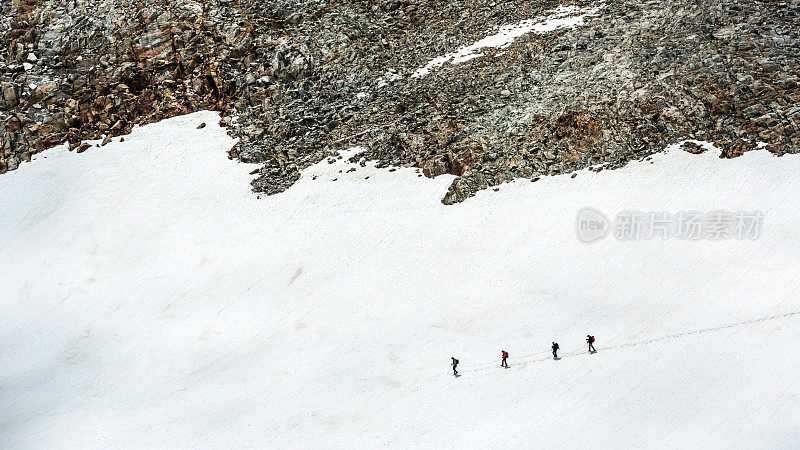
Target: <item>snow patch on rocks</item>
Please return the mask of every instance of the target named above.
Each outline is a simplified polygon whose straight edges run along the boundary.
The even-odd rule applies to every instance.
[[[565,28],[572,28],[580,26],[585,23],[586,18],[597,14],[601,7],[580,8],[575,6],[560,6],[542,18],[530,19],[500,27],[497,33],[486,37],[468,46],[463,47],[451,53],[435,58],[423,67],[419,68],[412,74],[412,78],[422,78],[429,74],[432,69],[442,66],[446,63],[459,64],[485,55],[480,50],[487,48],[505,48],[509,46],[519,37],[532,32],[541,34]]]

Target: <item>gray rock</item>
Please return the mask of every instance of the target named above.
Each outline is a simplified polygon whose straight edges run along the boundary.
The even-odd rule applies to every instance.
[[[797,102],[800,29],[800,5],[797,1],[775,2],[716,0],[653,2],[634,0],[604,3],[600,12],[581,27],[521,36],[503,50],[486,49],[486,55],[460,64],[441,66],[423,79],[408,76],[431,59],[477,41],[506,24],[542,16],[550,5],[528,0],[513,2],[432,2],[383,0],[379,2],[214,1],[198,3],[190,0],[77,2],[68,9],[53,0],[0,3],[0,38],[0,172],[15,167],[32,153],[67,139],[74,149],[83,141],[128,133],[133,125],[202,109],[221,110],[223,124],[238,141],[229,156],[262,165],[252,189],[268,194],[282,192],[298,179],[301,170],[350,146],[367,147],[354,163],[375,160],[378,167],[399,166],[422,168],[429,177],[448,172],[458,175],[442,201],[450,204],[514,178],[566,173],[601,164],[612,169],[657,151],[691,133],[719,144],[730,157],[753,148],[755,140],[768,141],[770,150],[779,154],[796,151],[800,142]]]

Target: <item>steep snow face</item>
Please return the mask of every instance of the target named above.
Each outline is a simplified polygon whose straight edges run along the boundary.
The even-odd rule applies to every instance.
[[[435,58],[412,74],[412,78],[420,78],[429,74],[431,70],[448,62],[455,65],[484,55],[480,50],[488,48],[504,48],[509,46],[519,37],[531,32],[542,34],[565,28],[572,28],[583,25],[586,18],[596,14],[601,7],[585,8],[580,8],[573,6],[559,6],[544,17],[526,20],[513,24],[503,26],[493,35],[488,36],[468,46],[463,47],[451,53]]]
[[[697,156],[675,149],[617,170],[514,182],[449,208],[438,202],[452,178],[420,179],[413,169],[381,170],[340,161],[315,165],[286,193],[258,200],[248,188],[250,166],[225,158],[232,141],[208,111],[138,128],[127,139],[77,155],[61,147],[39,154],[34,161],[0,178],[0,273],[0,443],[13,448],[81,446],[102,447],[268,446],[273,447],[621,447],[791,447],[800,441],[797,337],[800,333],[798,158],[755,151],[733,160],[721,160],[714,149]],[[588,206],[612,217],[617,211],[761,211],[765,222],[759,239],[706,241],[650,240],[624,242],[608,237],[588,246],[575,237],[576,214]],[[599,353],[586,354],[584,337],[595,334]],[[555,362],[548,354],[552,340],[560,343],[563,358]],[[462,377],[452,377],[450,356],[460,358]],[[510,369],[499,368],[500,350],[510,352]]]

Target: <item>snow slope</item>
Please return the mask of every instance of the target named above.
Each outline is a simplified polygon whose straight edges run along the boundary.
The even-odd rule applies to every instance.
[[[339,162],[314,166],[287,193],[258,200],[249,190],[251,166],[226,159],[231,144],[214,113],[202,112],[135,129],[127,139],[77,155],[58,147],[0,178],[0,318],[0,444],[3,448],[248,446],[269,447],[704,447],[797,448],[800,441],[800,352],[798,158],[755,151],[733,160],[672,150],[618,170],[513,182],[452,207],[439,202],[451,178],[421,179],[413,169],[383,170]],[[589,246],[575,238],[575,214],[586,205],[609,214],[626,209],[665,211],[726,209],[761,210],[764,215],[763,237],[754,241],[603,241]],[[598,354],[585,354],[585,334],[597,335]],[[454,379],[449,368],[450,356],[460,357],[462,377]],[[563,360],[548,358],[552,340],[561,343]],[[498,368],[502,349],[509,350],[511,369]]]

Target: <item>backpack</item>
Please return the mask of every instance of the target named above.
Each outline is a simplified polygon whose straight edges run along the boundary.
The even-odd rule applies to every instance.
[[[558,348],[559,350],[559,345],[556,343],[554,343],[553,348],[557,350]]]
[[[590,336],[589,338],[589,342],[592,343],[596,342],[595,341],[595,340],[594,336]]]
[[[454,367],[456,365],[458,365],[459,361],[458,359],[454,359],[453,363]]]
[[[508,358],[508,353],[504,351],[502,354],[503,359],[504,358]]]

